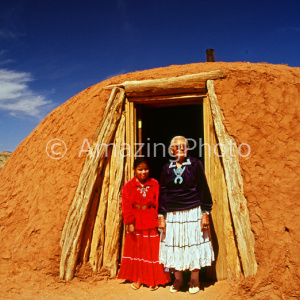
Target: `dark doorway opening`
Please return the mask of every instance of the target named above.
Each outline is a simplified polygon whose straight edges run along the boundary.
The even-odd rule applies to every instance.
[[[160,177],[162,166],[169,161],[171,157],[168,152],[169,145],[172,138],[179,135],[184,136],[189,139],[190,148],[189,155],[200,159],[204,166],[204,151],[203,108],[203,104],[198,104],[194,105],[175,106],[163,107],[150,107],[146,105],[140,105],[138,108],[138,113],[137,118],[142,121],[141,135],[140,138],[143,145],[142,154],[150,159],[150,176],[158,180]]]

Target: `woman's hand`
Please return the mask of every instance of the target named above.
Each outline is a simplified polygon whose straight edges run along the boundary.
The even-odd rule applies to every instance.
[[[166,225],[164,216],[162,216],[158,218],[158,229],[161,229],[165,234],[166,230]]]
[[[209,227],[209,218],[208,214],[204,213],[202,214],[201,225],[201,230],[203,231],[204,229],[208,229]]]
[[[135,229],[134,224],[129,224],[128,226],[128,230],[130,233],[134,233]]]

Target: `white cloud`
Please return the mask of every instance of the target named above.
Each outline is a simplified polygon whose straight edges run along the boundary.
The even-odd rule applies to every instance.
[[[0,69],[0,110],[7,111],[10,115],[15,116],[20,116],[25,115],[40,118],[44,117],[45,108],[49,109],[49,107],[53,105],[52,101],[45,99],[45,96],[39,94],[30,89],[28,85],[33,79],[31,74],[27,72],[20,72],[12,70],[4,69]]]

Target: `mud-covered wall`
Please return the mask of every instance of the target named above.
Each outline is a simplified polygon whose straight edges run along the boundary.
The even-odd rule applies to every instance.
[[[248,67],[244,66],[241,70],[232,70],[224,81],[216,83],[218,97],[226,119],[225,124],[229,134],[233,136],[237,143],[247,143],[251,148],[251,154],[247,157],[240,158],[244,183],[244,189],[250,213],[250,219],[256,242],[256,257],[258,264],[258,274],[253,278],[249,278],[240,285],[246,289],[251,288],[250,294],[254,295],[262,290],[274,289],[275,294],[287,293],[291,295],[295,295],[300,286],[299,270],[300,262],[299,252],[300,246],[300,221],[299,217],[300,177],[299,156],[300,150],[300,76],[300,69],[292,69],[279,66],[254,65]],[[246,155],[249,150],[248,146],[242,146],[242,154]]]
[[[2,248],[0,255],[1,263],[17,272],[22,266],[54,275],[58,275],[60,251],[59,242],[65,219],[76,189],[86,153],[79,150],[88,150],[88,142],[92,143],[93,134],[100,122],[110,91],[102,90],[104,86],[129,80],[138,80],[160,78],[217,70],[221,70],[227,74],[226,78],[215,81],[216,93],[225,117],[224,124],[237,143],[247,143],[251,149],[250,155],[240,157],[245,193],[247,200],[252,228],[255,236],[258,267],[258,274],[240,282],[238,290],[247,295],[272,289],[278,295],[293,295],[300,289],[299,276],[300,259],[298,254],[299,250],[300,236],[298,229],[300,224],[298,199],[300,194],[299,167],[300,136],[299,132],[300,69],[281,65],[238,63],[200,63],[195,64],[154,69],[117,76],[89,88],[72,98],[49,114],[25,140],[18,147],[0,172],[0,241]],[[50,158],[51,146],[48,142],[53,139],[59,139],[65,142],[67,150],[63,158],[59,159]],[[240,152],[245,155],[250,148],[243,146]],[[56,146],[54,151],[64,153],[64,149]]]

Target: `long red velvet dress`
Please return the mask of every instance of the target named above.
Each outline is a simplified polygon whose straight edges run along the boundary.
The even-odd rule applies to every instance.
[[[141,281],[142,284],[149,286],[163,285],[171,281],[169,272],[165,272],[163,265],[159,263],[159,247],[160,239],[157,228],[158,222],[157,212],[158,206],[159,184],[155,179],[149,178],[143,187],[135,177],[124,185],[122,195],[122,207],[124,224],[134,224],[136,232],[132,233],[127,231],[125,241],[123,256],[120,269],[118,276],[119,279],[126,279],[134,282]]]

